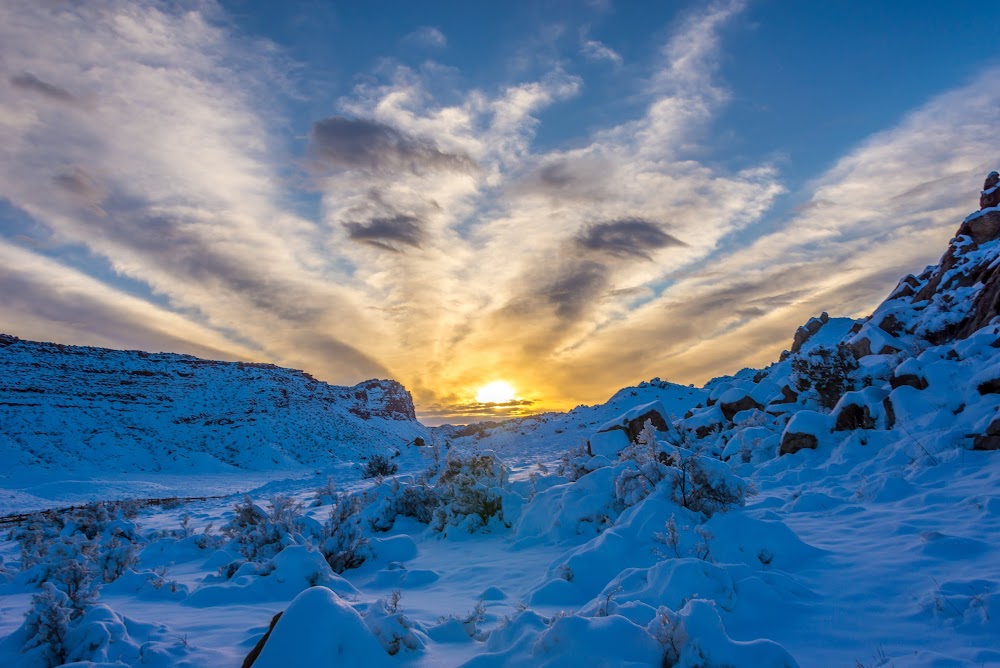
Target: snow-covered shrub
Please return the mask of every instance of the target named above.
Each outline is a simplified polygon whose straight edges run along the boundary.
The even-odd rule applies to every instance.
[[[398,470],[398,465],[385,455],[378,454],[371,457],[366,463],[363,469],[363,478],[376,478],[389,476],[395,474]]]
[[[487,526],[494,517],[503,522],[502,496],[507,485],[508,470],[493,452],[483,452],[464,457],[456,454],[448,458],[437,482],[436,489],[440,502],[434,514],[433,528],[441,533],[449,526],[462,526],[471,533]]]
[[[95,561],[98,572],[103,582],[110,583],[116,580],[138,563],[137,549],[135,543],[124,539],[118,535],[113,535],[107,542],[103,543],[95,555]]]
[[[643,429],[632,444],[622,450],[619,456],[620,460],[630,465],[621,471],[615,481],[615,500],[621,507],[630,507],[638,503],[648,496],[669,471],[667,464],[669,460],[665,453],[659,452],[657,444],[657,432],[651,421],[647,419]]]
[[[569,481],[574,482],[592,471],[586,464],[592,459],[585,443],[580,443],[574,448],[562,454],[560,458],[556,474],[567,477]]]
[[[719,460],[696,451],[677,447],[667,474],[671,480],[671,497],[674,502],[690,510],[702,513],[709,517],[717,512],[723,512],[731,508],[745,505],[748,488],[746,481],[732,473],[728,465]]]
[[[287,546],[304,542],[301,532],[303,506],[301,502],[279,495],[270,499],[268,511],[253,503],[249,496],[245,496],[242,503],[234,505],[235,517],[222,528],[223,533],[235,543],[240,553],[247,561],[260,562],[268,560]]]
[[[338,488],[332,476],[328,475],[324,484],[316,489],[314,498],[311,504],[313,506],[320,506],[326,504],[333,503],[338,493]]]
[[[791,378],[797,392],[812,396],[825,409],[832,409],[843,394],[855,388],[854,376],[860,366],[852,350],[846,344],[840,343],[836,347],[816,346],[806,354],[799,354],[793,357],[791,364],[792,370]]]
[[[333,571],[339,574],[346,570],[360,566],[371,554],[368,540],[364,535],[360,517],[361,503],[357,496],[344,494],[336,497],[327,522],[324,526],[322,539],[319,547],[321,552]]]
[[[22,649],[24,653],[35,656],[48,666],[59,666],[66,662],[67,656],[66,640],[71,620],[75,612],[67,594],[59,590],[51,582],[45,582],[38,593],[32,596],[31,605],[26,614],[25,627],[27,631],[27,639]]]
[[[402,486],[397,497],[397,514],[406,517],[411,517],[424,524],[430,524],[433,519],[435,511],[439,503],[439,498],[435,490],[424,477],[418,476],[414,483]]]
[[[403,648],[413,651],[421,650],[424,646],[424,641],[416,632],[413,622],[399,610],[400,591],[395,589],[390,599],[381,598],[371,605],[363,617],[366,624],[389,655],[396,655]]]

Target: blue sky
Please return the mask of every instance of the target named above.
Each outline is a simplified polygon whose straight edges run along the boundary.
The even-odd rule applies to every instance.
[[[962,217],[975,208],[981,178],[1000,163],[1000,56],[975,3],[657,2],[410,3],[136,2],[102,0],[77,6],[22,1],[0,9],[0,329],[27,338],[271,361],[308,370],[335,384],[392,376],[413,391],[422,415],[433,421],[499,412],[474,403],[477,388],[499,378],[517,387],[520,411],[601,401],[621,386],[654,376],[691,383],[775,359],[800,323],[820,311],[855,317],[868,313],[902,276],[936,260]]]

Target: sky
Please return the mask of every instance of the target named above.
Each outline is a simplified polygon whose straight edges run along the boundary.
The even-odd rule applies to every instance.
[[[0,5],[0,330],[22,338],[268,362],[303,369],[332,384],[393,377],[411,390],[423,421],[459,423],[602,402],[618,389],[654,377],[689,385],[775,360],[800,325],[813,315],[863,317],[906,275],[937,261],[961,220],[976,208],[983,177],[1000,164],[1000,47],[984,28],[981,3],[740,1],[698,2],[543,1],[533,2],[186,2],[7,0]],[[515,396],[502,406],[476,402],[480,388],[497,380],[511,384]]]

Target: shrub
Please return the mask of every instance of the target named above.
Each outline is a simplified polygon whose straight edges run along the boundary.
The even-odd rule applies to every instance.
[[[66,639],[73,611],[68,595],[57,589],[52,583],[46,582],[38,593],[32,596],[30,607],[26,615],[27,640],[21,650],[27,653],[35,650],[41,659],[50,667],[62,665],[66,662],[68,652],[66,644]]]
[[[395,474],[398,470],[398,465],[385,455],[373,455],[366,463],[363,469],[363,478],[370,478],[385,477]]]
[[[437,483],[437,495],[440,501],[434,515],[434,529],[443,532],[448,525],[465,526],[470,533],[487,526],[492,518],[496,517],[503,522],[502,496],[507,484],[508,470],[494,454],[490,452],[466,456],[454,455],[449,457]]]
[[[222,528],[222,532],[238,545],[239,552],[247,561],[260,562],[270,559],[287,546],[304,542],[300,535],[304,507],[302,503],[290,498],[279,495],[271,498],[268,512],[252,502],[249,496],[245,496],[242,503],[237,503],[234,507],[235,514],[232,520]]]
[[[852,350],[846,344],[840,343],[834,348],[826,346],[817,346],[810,350],[808,354],[798,354],[792,358],[792,382],[799,393],[805,393],[814,395],[819,404],[826,409],[832,409],[843,394],[855,388],[854,378],[859,366]]]
[[[748,489],[746,482],[732,473],[728,466],[719,460],[707,456],[699,452],[678,447],[673,458],[673,466],[669,467],[668,475],[671,479],[671,497],[675,503],[693,511],[703,513],[708,518],[716,512],[723,512],[733,507],[744,506]]]
[[[361,503],[358,497],[344,494],[337,496],[327,522],[324,526],[323,538],[320,544],[320,551],[333,571],[337,573],[360,566],[371,554],[368,539],[364,536],[360,518]]]
[[[630,507],[647,497],[666,476],[669,470],[667,465],[668,459],[665,454],[659,451],[657,441],[657,432],[649,419],[642,430],[631,445],[623,449],[619,455],[619,461],[631,464],[620,472],[615,481],[615,499],[619,506]]]

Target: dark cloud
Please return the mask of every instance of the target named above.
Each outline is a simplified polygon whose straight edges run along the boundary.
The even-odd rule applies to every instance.
[[[27,72],[10,77],[9,81],[11,85],[22,90],[33,92],[44,96],[50,99],[64,103],[73,103],[77,102],[77,98],[72,94],[64,89],[46,82]]]
[[[577,182],[579,179],[578,175],[574,174],[567,163],[563,162],[557,162],[545,166],[538,171],[538,178],[541,183],[552,188],[558,189],[566,187]]]
[[[601,263],[590,261],[584,261],[567,266],[560,275],[541,292],[550,305],[555,306],[555,313],[560,319],[569,320],[577,318],[600,294],[606,288],[609,279],[607,267]]]
[[[645,219],[630,217],[595,224],[588,227],[576,240],[577,244],[585,248],[621,257],[637,257],[651,260],[651,251],[672,246],[687,246],[684,242],[665,232],[660,224]]]
[[[371,120],[335,116],[314,122],[310,139],[312,152],[321,161],[335,168],[382,172],[407,171],[418,173],[433,169],[461,171],[471,171],[476,167],[468,155],[444,152],[430,139],[413,137],[391,126]]]
[[[397,244],[401,244],[419,248],[423,237],[423,233],[420,220],[413,216],[401,215],[387,217],[375,218],[363,223],[357,222],[349,222],[344,224],[351,239],[360,242],[365,243],[395,252],[401,251]]]
[[[55,185],[64,190],[94,203],[99,202],[105,195],[104,188],[89,174],[81,168],[75,167],[69,170],[56,175],[51,179]]]
[[[614,170],[614,165],[605,160],[593,158],[581,158],[573,160],[562,159],[551,161],[526,175],[523,179],[512,185],[512,192],[516,194],[537,194],[563,199],[586,201],[604,200],[608,195],[607,185]]]

